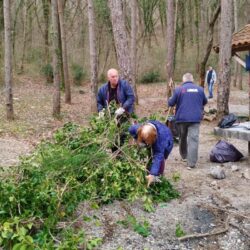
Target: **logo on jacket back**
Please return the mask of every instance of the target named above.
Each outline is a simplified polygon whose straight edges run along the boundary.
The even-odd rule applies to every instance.
[[[198,89],[194,88],[192,89],[187,89],[187,92],[198,92]]]

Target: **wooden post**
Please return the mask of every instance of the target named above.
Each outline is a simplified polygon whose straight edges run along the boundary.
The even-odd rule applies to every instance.
[[[249,84],[248,88],[249,94],[249,119],[248,119],[250,122],[250,70],[249,72],[249,81],[248,86]],[[250,157],[250,141],[248,141],[248,154]],[[249,52],[249,57],[250,55],[250,50]]]

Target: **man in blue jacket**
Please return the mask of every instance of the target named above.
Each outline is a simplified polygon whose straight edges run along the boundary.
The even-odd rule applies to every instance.
[[[189,168],[194,168],[197,162],[198,158],[199,132],[200,123],[203,118],[204,105],[208,102],[204,92],[203,88],[193,83],[193,75],[189,73],[183,74],[183,82],[181,86],[175,89],[172,97],[168,101],[169,106],[176,106],[176,112],[175,116],[179,134],[179,149],[182,160],[187,162]]]
[[[157,176],[162,175],[164,171],[165,163],[165,159],[167,159],[173,147],[173,138],[170,129],[165,125],[158,121],[154,120],[150,120],[146,124],[140,125],[142,124],[135,124],[129,127],[129,132],[132,136],[137,142],[140,147],[148,146],[152,147],[153,157],[151,166],[149,170],[149,175],[146,176],[147,181],[149,186],[153,182],[157,180]]]
[[[98,92],[97,99],[97,106],[99,114],[100,117],[104,116],[104,114],[103,109],[107,108],[107,106],[110,102],[114,100],[120,107],[115,111],[115,116],[120,116],[125,112],[129,114],[133,112],[134,99],[135,99],[133,90],[129,83],[126,81],[119,78],[118,71],[112,68],[108,70],[107,74],[108,82],[102,85],[99,90]]]

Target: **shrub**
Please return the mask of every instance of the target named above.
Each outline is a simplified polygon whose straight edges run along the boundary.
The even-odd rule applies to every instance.
[[[81,66],[77,64],[73,64],[72,66],[72,70],[73,80],[74,84],[79,85],[80,85],[82,81],[85,77],[86,73],[85,72]]]
[[[42,65],[41,71],[42,75],[46,77],[47,84],[48,83],[52,83],[53,81],[53,68],[51,64],[47,64],[43,66]]]
[[[143,83],[150,83],[159,82],[160,78],[160,75],[158,71],[152,71],[148,72],[142,76],[141,81]]]

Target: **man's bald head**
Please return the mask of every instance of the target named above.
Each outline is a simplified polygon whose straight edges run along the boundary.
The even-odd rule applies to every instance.
[[[107,76],[109,83],[110,81],[111,88],[116,88],[117,84],[118,84],[119,76],[118,71],[116,69],[112,68],[107,71]]]

